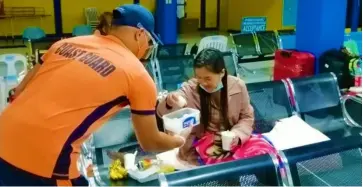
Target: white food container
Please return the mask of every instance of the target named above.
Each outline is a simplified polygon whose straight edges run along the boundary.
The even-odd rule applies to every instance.
[[[160,169],[159,167],[154,165],[155,166],[152,166],[146,170],[144,171],[140,171],[136,169],[137,170],[129,170],[128,173],[130,177],[136,180],[141,183],[150,182],[148,181],[156,180],[158,177],[158,173],[157,173]]]
[[[189,108],[185,108],[181,109],[165,115],[162,117],[164,124],[164,129],[172,132],[178,134],[184,129],[193,126],[199,125],[200,121],[200,111],[195,109]]]

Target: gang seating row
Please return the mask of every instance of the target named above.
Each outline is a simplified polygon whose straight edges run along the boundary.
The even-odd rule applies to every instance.
[[[156,49],[157,52],[156,57],[162,57],[179,56],[186,55],[187,53],[187,48],[188,44],[186,43],[178,43],[176,44],[170,44],[158,45]]]
[[[287,150],[279,153],[286,172],[286,176],[285,179],[287,186],[361,186],[362,180],[362,136],[350,136],[340,139],[336,139],[320,143]]]
[[[280,36],[288,34],[295,31],[286,30],[278,31],[262,31],[247,33],[231,34],[234,46],[233,51],[237,54],[238,58],[239,67],[241,76],[249,83],[252,82],[261,82],[265,81],[272,80],[271,69],[273,65],[274,54],[276,50],[281,48]],[[253,62],[261,62],[264,61],[268,61],[270,62],[259,63],[257,64]]]
[[[120,183],[124,186],[213,186],[311,186],[357,186],[361,184],[361,164],[362,160],[361,149],[361,136],[350,136],[338,140],[338,139],[311,145],[304,146],[283,151],[280,152],[282,162],[277,158],[271,155],[264,155],[248,159],[207,166],[204,166],[189,170],[179,171],[169,174],[160,174],[157,180],[152,181],[142,184],[132,179],[127,179]],[[108,164],[102,165],[98,165],[93,167],[98,172],[94,172],[96,186],[105,186],[116,185],[108,179]],[[121,147],[118,151],[127,152],[141,151],[136,145],[130,146]],[[147,153],[149,157],[153,153]],[[139,157],[142,158],[145,154]]]
[[[346,48],[348,44],[352,51],[351,52],[358,55],[362,56],[362,32],[349,32],[351,33],[346,33],[344,36],[344,45]],[[279,41],[279,45],[281,49],[296,49],[296,37],[295,32],[281,32],[283,33],[279,33],[278,37]]]
[[[197,53],[206,48],[214,48],[219,50],[222,52],[227,52],[229,51],[228,46],[228,39],[226,36],[220,35],[215,35],[213,36],[207,36],[203,38],[200,40]],[[192,52],[186,50],[188,45],[187,43],[178,43],[176,44],[158,45],[157,48],[156,58],[165,57],[177,56],[188,55]]]
[[[192,55],[184,54],[180,55],[180,54],[171,55],[167,56],[168,55],[156,57],[155,53],[153,53],[150,60],[146,61],[145,64],[146,69],[154,80],[155,84],[156,84],[159,91],[168,91],[168,92],[176,90],[182,83],[188,80],[194,76],[193,66],[194,56]],[[231,52],[224,52],[223,55],[228,74],[239,77],[239,73],[237,65],[237,58],[235,54]],[[159,53],[159,49],[155,50]]]
[[[354,97],[349,95],[341,96],[340,90],[338,86],[336,76],[332,73],[327,73],[310,77],[291,79],[280,81],[263,82],[247,84],[247,88],[249,92],[251,103],[255,110],[255,121],[256,131],[260,133],[269,132],[273,127],[276,120],[294,115],[298,115],[310,125],[328,136],[329,138],[334,139],[354,135],[358,135],[361,131],[361,119],[360,114],[361,110],[361,101],[357,101]]]
[[[337,140],[333,140],[291,149],[279,152],[282,162],[278,165],[274,165],[270,157],[265,155],[249,159],[230,162],[214,165],[201,167],[193,170],[181,171],[166,175],[162,174],[159,175],[159,185],[163,187],[174,186],[268,186],[348,186],[360,186],[362,181],[361,173],[362,159],[361,148],[362,144],[362,140],[361,136],[351,136]],[[262,183],[256,179],[261,179],[266,182]]]
[[[279,44],[280,48],[285,49],[295,49],[296,47],[296,34],[294,30],[285,30],[283,31],[278,31]],[[359,51],[361,51],[362,37],[362,32],[360,31],[356,32],[354,32],[346,33],[344,36],[344,40],[347,41],[352,40],[356,42],[358,47],[360,48]]]
[[[250,62],[263,60],[262,57],[267,56],[271,57],[277,49],[295,49],[295,37],[294,39],[295,31],[293,30],[279,30],[277,31],[269,30],[267,31],[260,31],[248,33],[231,34],[235,48],[235,50],[239,57],[241,62]]]
[[[179,44],[158,45],[153,53],[152,57],[148,60],[144,62],[145,66],[149,73],[157,83],[159,89],[167,89],[165,90],[176,89],[169,85],[182,82],[188,79],[193,76],[192,64],[193,60],[195,54],[191,54],[186,51],[187,47],[187,43],[177,43]],[[229,52],[228,47],[228,37],[220,35],[218,36],[209,36],[205,37],[200,41],[197,53],[206,48],[214,48],[224,52],[225,60],[229,61],[228,68],[232,75],[238,75],[237,60],[236,56]],[[172,77],[169,81],[170,75]],[[162,77],[164,77],[164,83]]]
[[[188,80],[194,76],[193,65],[194,57],[191,55],[186,55],[182,56],[168,57],[159,58],[155,59],[158,75],[159,73],[159,81],[160,89],[170,91],[177,89],[180,84]],[[238,76],[238,72],[234,54],[231,52],[225,52],[223,54],[227,70],[230,75]]]
[[[273,54],[276,49],[296,49],[296,39],[295,30],[280,30],[278,31],[261,31],[253,33],[236,34],[232,35],[233,39],[236,49],[236,51],[241,58],[242,56],[242,62],[248,61],[246,62],[252,61],[247,59],[243,60],[243,56],[253,56],[268,55]],[[359,54],[361,55],[362,32],[353,32],[345,34],[345,41],[353,40],[356,44],[358,48]],[[253,62],[257,60],[252,59]]]
[[[145,68],[154,81],[155,84],[158,91],[158,92],[163,89],[162,88],[160,84],[160,75],[158,71],[158,68],[157,63],[155,59],[159,57],[160,58],[168,58],[176,56],[185,56],[186,52],[187,44],[183,43],[180,44],[164,45],[161,46],[157,45],[152,52],[150,58],[146,60],[142,60],[142,62],[145,67]]]
[[[158,71],[158,67],[156,64],[156,58],[168,58],[176,56],[183,56],[187,55],[186,48],[187,50],[187,43],[178,43],[178,44],[158,45],[156,47],[152,53],[151,57],[147,60],[143,62],[145,66],[145,67],[149,74],[153,79],[157,86],[158,90],[162,89],[160,85],[161,85],[160,80],[160,75]]]
[[[351,98],[347,97],[340,97],[339,89],[337,85],[335,76],[332,74],[324,74],[313,77],[260,83],[255,83],[247,84],[252,106],[255,108],[255,131],[261,133],[268,132],[273,128],[276,121],[282,118],[288,117],[295,114],[299,115],[309,124],[328,136],[334,143],[339,142],[344,143],[346,138],[358,136],[361,140],[361,127],[355,127],[351,124],[361,124],[361,118],[353,119],[361,110],[361,102],[357,104],[354,100],[347,106],[351,109],[346,109],[347,101]],[[280,185],[283,178],[287,180],[283,173],[289,173],[286,171],[279,175],[281,169],[275,158],[268,155],[260,157],[212,166],[204,166],[194,170],[183,171],[173,174],[166,175],[164,179],[162,175],[160,180],[166,180],[169,185],[194,185],[198,184],[225,185],[231,185],[242,181],[244,185],[248,186],[259,185]],[[111,160],[107,157],[106,150],[121,151],[128,151],[133,152],[137,149],[142,153],[137,143],[132,128],[132,124],[130,120],[130,109],[124,109],[116,118],[111,120],[104,125],[98,132],[94,133],[88,142],[84,144],[83,150],[83,154],[86,159],[92,160],[94,175],[98,185],[110,185],[108,178],[108,166]],[[124,181],[124,185],[142,185],[135,181],[131,179]],[[315,149],[301,148],[306,153],[314,154]],[[227,175],[222,175],[216,171],[222,171],[231,172],[236,171],[236,173]],[[345,185],[354,185],[356,181],[347,180]],[[144,185],[154,185],[158,181],[153,181]],[[350,174],[350,170],[345,170],[341,172]],[[319,148],[328,150],[331,146]],[[350,167],[337,167],[344,170]],[[313,107],[305,103],[314,103]],[[357,113],[354,115],[348,113],[349,111]],[[335,164],[333,168],[328,171],[335,171]],[[337,155],[341,150],[335,149]],[[317,157],[326,156],[319,153]],[[233,179],[225,176],[235,176]],[[238,173],[241,173],[240,177],[236,177]],[[220,174],[224,178],[217,178]],[[328,162],[325,167],[330,167]],[[316,100],[308,100],[316,97]],[[152,155],[156,153],[148,153],[148,155]],[[233,182],[231,183],[224,183],[227,181]],[[295,159],[299,155],[294,155]],[[333,180],[331,185],[335,185]],[[326,99],[322,98],[324,94]],[[262,171],[269,171],[265,173]],[[291,161],[290,164],[295,162]]]
[[[275,50],[279,48],[278,41],[278,35],[273,31],[260,31],[256,32],[246,33],[231,34],[235,50],[239,58],[239,62],[253,62],[262,60],[265,56],[270,57],[266,59],[273,59],[273,55]]]

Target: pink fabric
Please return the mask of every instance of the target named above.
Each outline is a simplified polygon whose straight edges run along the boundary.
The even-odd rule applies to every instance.
[[[204,137],[197,141],[194,145],[203,163],[207,165],[212,164],[220,163],[229,161],[241,159],[245,159],[257,156],[271,153],[272,154],[277,154],[277,152],[275,148],[259,134],[254,134],[242,145],[240,145],[234,148],[231,152],[231,156],[224,158],[220,159],[212,158],[206,153],[207,149],[211,146],[213,146],[214,141],[214,134],[208,133],[204,136]]]
[[[362,85],[362,77],[360,76],[355,76],[355,87],[361,87]]]

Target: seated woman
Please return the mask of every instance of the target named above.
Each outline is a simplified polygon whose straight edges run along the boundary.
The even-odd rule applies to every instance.
[[[186,136],[186,142],[179,150],[178,158],[182,160],[186,161],[190,164],[195,165],[212,164],[237,159],[246,158],[246,145],[247,146],[255,145],[256,139],[251,138],[254,124],[254,113],[246,87],[245,83],[240,79],[236,77],[228,75],[222,53],[215,49],[205,49],[196,56],[194,63],[195,77],[182,85],[180,90],[170,93],[157,107],[157,112],[160,117],[173,111],[186,107],[197,109],[201,111],[201,123],[190,130]],[[226,151],[222,150],[221,132],[229,130],[234,132],[236,136],[235,146],[232,147],[231,151]],[[269,144],[261,139],[258,139],[259,145],[258,153],[247,153],[251,156],[267,153],[272,149]],[[179,97],[183,98],[187,101],[184,107],[180,105]]]
[[[100,15],[99,20],[99,24],[98,24],[94,33],[94,34],[103,35],[107,35],[107,32],[108,34],[110,28],[111,28],[112,17],[112,13],[110,12],[104,12],[104,13]]]

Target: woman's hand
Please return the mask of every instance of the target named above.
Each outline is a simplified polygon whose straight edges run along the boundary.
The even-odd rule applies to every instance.
[[[233,141],[233,143],[237,143],[238,144],[239,142],[241,146],[242,145],[250,138],[250,135],[248,135],[242,131],[242,132],[236,129],[234,129],[230,130],[236,134],[236,138]],[[233,145],[235,144],[231,144]]]
[[[208,156],[214,159],[221,159],[226,158],[230,156],[231,156],[231,152],[227,151],[224,151],[221,146],[212,145],[212,146],[208,148],[206,152]]]
[[[237,145],[238,147],[238,144],[240,140],[240,138],[236,135],[233,139],[231,143],[230,148],[232,151]]]
[[[208,155],[212,157],[221,155],[223,152],[223,151],[222,147],[214,145],[213,145],[209,147],[206,152]]]
[[[187,104],[187,103],[185,99],[180,93],[177,92],[173,92],[169,94],[166,99],[166,104],[172,107],[173,106],[177,106],[182,108],[186,106]]]

